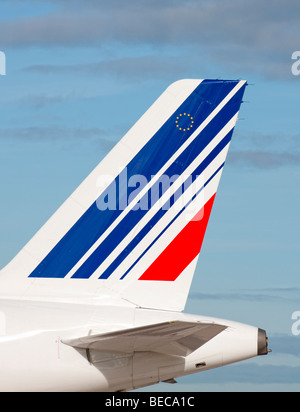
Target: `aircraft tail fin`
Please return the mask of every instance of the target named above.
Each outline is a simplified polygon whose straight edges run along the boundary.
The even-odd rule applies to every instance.
[[[211,211],[247,81],[207,80],[181,80],[171,85],[141,118],[6,268],[2,277],[12,294],[40,295],[52,297],[85,296],[114,295],[142,307],[173,310],[182,310],[185,305]]]

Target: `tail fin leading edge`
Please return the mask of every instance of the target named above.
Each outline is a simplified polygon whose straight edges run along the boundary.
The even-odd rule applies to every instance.
[[[231,139],[246,84],[244,81],[206,80],[182,80],[171,85],[151,107],[16,257],[4,270],[0,280],[6,280],[6,286],[17,294],[40,294],[59,297],[74,295],[96,296],[102,293],[113,294],[142,307],[173,310],[182,310],[185,305]]]

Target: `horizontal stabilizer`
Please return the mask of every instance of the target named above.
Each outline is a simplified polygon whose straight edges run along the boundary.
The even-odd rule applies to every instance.
[[[74,339],[62,339],[63,343],[78,349],[86,349],[107,352],[117,352],[130,354],[136,352],[143,352],[147,351],[160,353],[177,356],[186,356],[193,352],[227,328],[226,326],[213,323],[173,321],[140,327],[127,329],[103,334],[91,335]]]

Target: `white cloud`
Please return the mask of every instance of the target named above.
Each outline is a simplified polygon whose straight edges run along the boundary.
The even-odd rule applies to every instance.
[[[185,1],[174,0],[161,2],[156,0],[123,2],[119,0],[105,1],[88,0],[87,2],[57,0],[53,2],[57,8],[56,12],[1,22],[1,42],[4,47],[24,47],[37,46],[41,47],[56,46],[60,47],[97,46],[115,42],[128,45],[149,44],[157,47],[174,45],[183,51],[189,46],[195,55],[206,50],[198,60],[211,58],[214,63],[222,66],[259,73],[274,78],[284,78],[290,76],[290,61],[291,53],[299,48],[298,33],[300,6],[299,2],[292,0],[288,2],[281,0],[266,3],[256,0],[250,2],[234,0],[230,2],[189,0]]]

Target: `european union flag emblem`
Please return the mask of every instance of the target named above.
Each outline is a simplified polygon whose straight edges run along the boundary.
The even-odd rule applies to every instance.
[[[181,113],[176,119],[175,123],[177,128],[181,131],[187,131],[191,130],[194,126],[194,118],[190,115],[192,114],[185,113]]]

